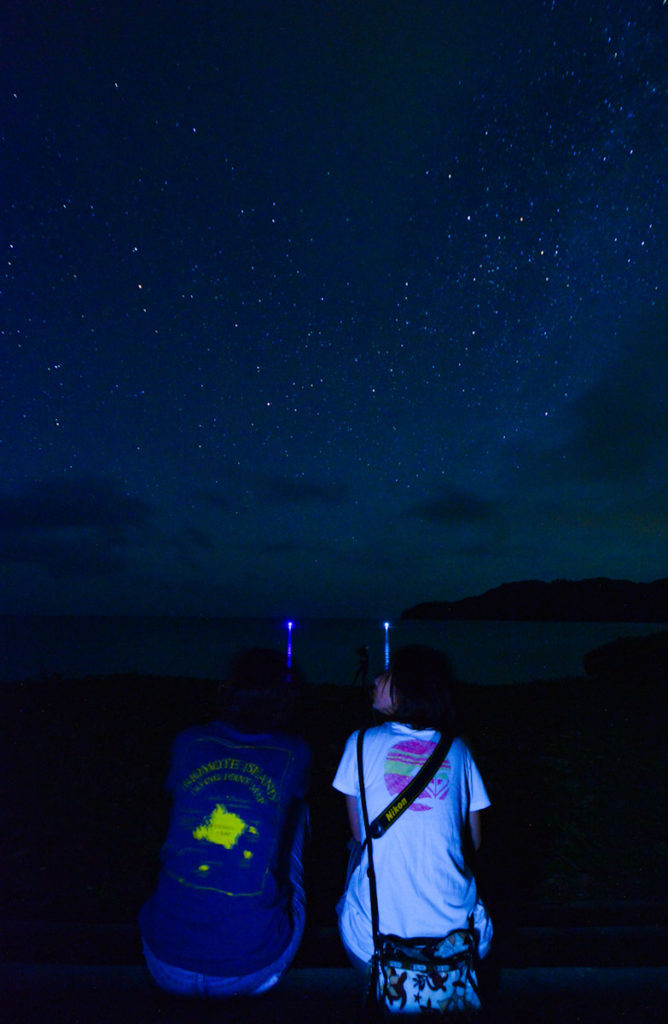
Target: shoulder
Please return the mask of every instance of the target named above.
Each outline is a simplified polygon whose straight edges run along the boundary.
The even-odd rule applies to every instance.
[[[452,742],[449,752],[454,755],[466,758],[470,758],[471,754],[468,746],[464,740],[460,737],[455,737]]]
[[[185,749],[203,739],[206,739],[211,733],[207,726],[192,726],[178,733],[173,742],[173,750],[176,751]]]
[[[390,739],[407,728],[391,721],[387,721],[375,726],[365,729],[365,741],[374,742]]]
[[[274,756],[278,752],[288,759],[293,768],[299,771],[309,769],[312,757],[309,745],[301,736],[291,733],[278,731],[259,734],[254,734],[243,737],[241,741],[248,749],[252,749],[258,758]]]
[[[357,751],[360,734],[363,734],[363,749],[365,752],[374,744],[387,728],[385,724],[383,725],[356,730],[348,736],[343,751],[340,764],[344,766],[357,761]]]
[[[310,756],[310,748],[307,742],[301,736],[291,733],[277,732],[265,734],[262,738],[263,745],[270,746],[274,746],[279,745],[284,748],[299,756]]]
[[[357,730],[350,735],[346,743],[345,752],[350,752],[355,753],[358,744],[358,740],[361,732],[363,732],[363,750],[374,749],[382,745],[390,743],[399,736],[400,732],[396,727],[396,723],[384,722],[379,725],[366,728],[362,730]]]
[[[357,747],[358,739],[361,730],[356,730],[349,735],[345,743],[343,754],[343,759],[347,758],[353,753],[354,753]]]
[[[470,748],[465,740],[461,737],[455,737],[448,752],[448,757],[458,760],[467,766],[475,764]]]
[[[312,754],[311,749],[306,741],[302,737],[295,735],[287,735],[285,739],[293,757],[300,766],[310,767],[312,759]]]
[[[360,730],[356,730],[348,736],[341,759],[343,763],[349,760],[356,759],[359,735],[363,731],[363,749],[365,753],[392,742],[396,731],[390,722]]]
[[[280,750],[283,756],[288,758],[292,771],[298,774],[310,772],[312,758],[311,749],[305,740],[296,734],[280,732],[265,734],[257,738],[257,744],[255,748],[260,758],[265,751],[269,757],[272,751]]]

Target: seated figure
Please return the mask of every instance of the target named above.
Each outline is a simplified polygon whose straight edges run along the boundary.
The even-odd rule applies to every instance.
[[[159,987],[177,994],[227,997],[258,994],[274,986],[289,967],[301,941],[305,920],[303,854],[308,828],[306,799],[310,758],[306,742],[289,732],[297,686],[282,654],[272,650],[254,648],[239,654],[219,692],[219,718],[208,724],[187,729],[175,738],[167,786],[173,800],[168,835],[161,851],[161,868],[156,890],[140,911],[139,923],[147,966]]]

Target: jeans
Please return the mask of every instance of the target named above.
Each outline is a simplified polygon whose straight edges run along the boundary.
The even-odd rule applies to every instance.
[[[287,948],[275,962],[259,970],[243,976],[233,977],[224,977],[202,974],[168,964],[158,959],[144,942],[143,947],[146,964],[154,980],[160,988],[172,994],[205,997],[230,997],[258,995],[274,987],[289,967],[296,954],[302,938],[305,924],[305,911],[306,907],[303,877],[303,856],[308,824],[307,814],[305,811],[297,828],[290,856],[289,876],[292,889],[292,936]]]

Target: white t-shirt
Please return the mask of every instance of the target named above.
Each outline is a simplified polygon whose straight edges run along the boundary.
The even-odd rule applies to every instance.
[[[443,936],[453,929],[465,927],[478,899],[474,877],[464,861],[462,839],[469,811],[481,810],[491,804],[477,768],[464,741],[455,739],[434,779],[380,839],[372,841],[378,896],[380,933],[406,937]],[[431,729],[417,731],[402,723],[388,722],[365,732],[363,751],[364,777],[369,820],[373,820],[410,781],[434,749],[441,734]],[[358,868],[353,872],[339,907],[339,924],[344,944],[359,958],[368,962],[373,952],[367,854],[364,848]],[[358,778],[355,732],[349,737],[332,785],[339,791],[356,798],[362,836],[364,832]],[[480,925],[481,908],[476,913],[476,926]]]

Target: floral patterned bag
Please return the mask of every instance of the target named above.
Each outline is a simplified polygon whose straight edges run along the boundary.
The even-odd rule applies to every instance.
[[[476,972],[474,964],[475,940],[473,928],[452,931],[444,938],[428,938],[406,939],[391,935],[379,935],[378,948],[371,965],[370,998],[380,1015],[423,1013],[455,1015],[465,1020],[481,1009]]]

